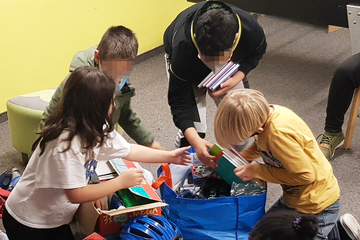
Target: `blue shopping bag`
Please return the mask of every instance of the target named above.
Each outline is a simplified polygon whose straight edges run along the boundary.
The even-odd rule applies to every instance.
[[[164,181],[159,187],[162,199],[168,206],[163,208],[163,215],[175,223],[179,227],[183,234],[184,240],[203,239],[209,240],[213,239],[230,240],[247,240],[250,232],[258,221],[263,217],[265,213],[266,193],[253,196],[222,197],[211,199],[195,199],[181,198]],[[158,175],[163,176],[164,169],[167,169],[166,164],[158,169]]]

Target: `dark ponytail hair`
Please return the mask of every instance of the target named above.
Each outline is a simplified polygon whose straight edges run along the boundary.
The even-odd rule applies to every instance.
[[[97,68],[85,66],[77,68],[70,76],[65,85],[63,90],[63,94],[61,100],[49,117],[44,128],[39,137],[32,146],[33,151],[39,143],[41,151],[40,156],[44,151],[47,143],[59,137],[65,129],[69,132],[65,140],[70,143],[65,151],[70,148],[72,139],[77,135],[80,138],[82,150],[91,154],[91,150],[97,146],[102,145],[107,134],[113,130],[113,125],[108,115],[108,111],[113,99],[115,88],[115,82],[101,71]]]
[[[318,221],[315,215],[303,214],[293,211],[285,210],[287,211],[278,211],[267,213],[264,218],[259,221],[255,227],[250,233],[249,240],[313,240],[317,233],[318,229]]]

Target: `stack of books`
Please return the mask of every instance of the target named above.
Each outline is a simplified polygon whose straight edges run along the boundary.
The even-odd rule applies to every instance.
[[[123,202],[125,207],[130,207],[142,205],[157,202],[161,202],[160,198],[148,182],[144,179],[140,185],[134,186],[127,189],[122,189],[116,192],[118,196]],[[109,160],[111,165],[118,175],[121,175],[122,172],[130,168],[137,168],[142,169],[139,163],[126,160],[119,158]]]
[[[211,170],[222,177],[222,179],[230,185],[234,182],[237,183],[245,183],[241,179],[236,176],[234,172],[235,168],[246,165],[250,164],[242,155],[237,152],[234,148],[228,149],[223,148],[217,144],[214,144],[212,148],[209,151],[210,155],[216,156],[215,162],[217,163],[219,167]],[[266,186],[266,183],[259,179],[255,179],[247,182],[253,182],[262,189]]]
[[[213,146],[209,151],[210,155],[216,156],[215,160],[219,167],[211,170],[222,177],[221,178],[225,181],[230,185],[234,182],[238,183],[242,183],[243,181],[235,175],[234,170],[236,168],[244,165],[248,165],[249,163],[248,161],[244,159],[241,155],[234,150],[224,149],[215,143]]]
[[[97,166],[95,170],[95,171],[97,175],[99,180],[102,181],[112,179],[116,177],[118,175],[116,171],[111,165],[108,161],[98,161]]]
[[[231,77],[237,72],[240,65],[239,63],[235,63],[232,61],[230,61],[222,67],[217,73],[212,72],[197,86],[200,88],[205,87],[209,89],[211,91],[215,91],[219,89],[221,84],[227,80]]]

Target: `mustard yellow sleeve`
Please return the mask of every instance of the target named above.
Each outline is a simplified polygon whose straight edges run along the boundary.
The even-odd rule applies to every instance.
[[[260,164],[256,166],[254,173],[255,177],[265,181],[278,184],[295,185],[303,185],[311,183],[316,180],[316,170],[313,164],[313,157],[311,149],[307,146],[312,144],[312,138],[307,138],[302,135],[299,136],[294,133],[275,132],[268,140],[269,149],[273,157],[281,162],[284,168],[279,168],[268,165]]]
[[[260,156],[256,142],[254,141],[251,146],[241,151],[240,153],[245,159],[249,161],[253,161],[259,158]]]

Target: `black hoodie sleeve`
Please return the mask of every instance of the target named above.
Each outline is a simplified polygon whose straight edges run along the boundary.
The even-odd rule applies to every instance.
[[[232,60],[240,63],[239,71],[240,70],[246,75],[258,65],[260,60],[266,52],[267,44],[265,34],[262,27],[258,23],[250,14],[240,9],[236,8],[232,10],[234,10],[241,20],[242,32],[240,36],[240,40],[236,48],[233,53]]]
[[[199,121],[199,117],[198,115],[196,103],[193,91],[191,82],[179,79],[169,70],[170,74],[168,94],[168,100],[175,125],[184,132],[188,127],[194,127],[194,121]]]
[[[239,70],[243,72],[246,75],[257,66],[260,60],[266,52],[267,44],[265,35],[261,27],[259,26],[253,28],[254,35],[252,36],[252,40],[249,44],[249,49],[252,49],[251,50],[250,54],[243,59],[240,63],[240,65]]]

